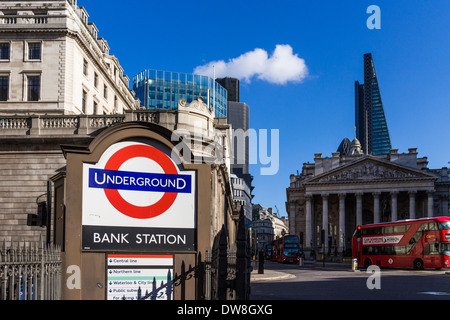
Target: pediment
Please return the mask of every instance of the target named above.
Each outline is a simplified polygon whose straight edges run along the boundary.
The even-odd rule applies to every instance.
[[[401,181],[410,180],[434,180],[438,179],[435,175],[416,169],[383,160],[378,159],[372,156],[364,156],[364,157],[311,178],[303,184],[315,184],[352,183],[374,181],[390,181],[397,180]]]
[[[202,97],[198,97],[197,99],[192,101],[191,103],[187,104],[186,99],[183,98],[178,100],[178,110],[182,110],[194,113],[198,113],[203,114],[209,117],[213,115],[213,111],[211,107],[210,109],[207,104],[204,101]]]

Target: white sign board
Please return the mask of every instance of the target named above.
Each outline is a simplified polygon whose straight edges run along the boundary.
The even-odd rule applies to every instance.
[[[173,300],[173,255],[118,255],[114,254],[107,257],[107,300]]]
[[[88,163],[83,163],[83,191],[82,200],[83,250],[138,250],[179,251],[194,250],[196,182],[196,172],[183,170],[170,156],[170,149],[156,142],[145,143],[136,141],[125,141],[111,145],[103,154],[96,164]]]
[[[389,236],[377,236],[367,237],[363,237],[363,245],[368,245],[387,244],[398,244],[401,240],[403,237],[403,235],[391,235]]]

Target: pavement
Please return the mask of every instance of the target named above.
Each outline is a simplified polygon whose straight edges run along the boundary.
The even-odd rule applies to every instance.
[[[264,269],[262,275],[258,271],[258,262],[253,260],[253,269],[251,273],[251,282],[284,280],[287,279],[295,278],[295,275],[288,272],[273,270],[274,266],[279,265],[275,262],[265,260]],[[362,270],[361,269],[353,270],[351,263],[347,262],[345,263],[329,262],[325,262],[325,267],[323,263],[324,262],[316,261],[305,260],[302,266],[299,265],[297,270],[300,269],[328,270],[340,271],[359,272]],[[450,271],[446,270],[443,274],[450,275]]]
[[[269,267],[274,262],[269,262],[264,264],[264,268],[263,273],[259,273],[257,261],[255,261],[253,269],[251,273],[251,282],[266,281],[283,280],[293,278],[295,278],[295,275],[285,272],[274,270]],[[325,262],[325,267],[323,262],[311,261],[304,261],[302,266],[298,266],[299,269],[305,268],[303,269],[342,270],[346,270],[353,271],[350,263]]]
[[[282,280],[285,279],[293,278],[296,277],[292,274],[287,273],[283,272],[265,269],[262,274],[258,273],[258,269],[252,271],[251,276],[251,282],[264,281]]]

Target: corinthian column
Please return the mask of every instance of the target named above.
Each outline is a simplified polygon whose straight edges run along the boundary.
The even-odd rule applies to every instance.
[[[428,217],[433,217],[434,215],[434,197],[433,191],[429,191],[428,194]]]
[[[305,247],[309,248],[311,246],[312,234],[312,205],[311,200],[312,202],[312,196],[310,195],[305,195],[306,202],[305,200],[306,207],[305,210],[306,219],[305,224],[306,224],[305,233]]]
[[[339,248],[340,250],[344,250],[345,242],[345,199],[346,194],[339,194],[339,235],[338,233],[339,239]]]
[[[322,227],[324,231],[325,235],[325,240],[324,238],[325,244],[325,252],[327,252],[328,242],[328,194],[322,194],[323,207],[322,222]]]
[[[409,191],[409,210],[410,210],[409,214],[409,218],[411,219],[415,219],[416,215],[415,214],[415,195],[416,191]]]
[[[292,234],[296,234],[296,226],[295,224],[297,212],[297,200],[291,200],[291,207],[289,219],[289,233]],[[293,211],[292,209],[293,206]]]
[[[374,207],[374,223],[379,223],[380,221],[380,194],[379,192],[375,192],[373,193]]]
[[[392,193],[391,191],[391,221],[397,221],[397,197],[398,193],[397,191],[393,191]]]
[[[361,226],[362,224],[362,193],[356,193],[356,222],[357,226]]]

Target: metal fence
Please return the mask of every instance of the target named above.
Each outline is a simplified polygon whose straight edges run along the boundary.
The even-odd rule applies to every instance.
[[[3,246],[0,250],[0,300],[61,300],[61,295],[62,267],[61,252],[59,246],[50,245],[46,247],[37,243],[12,244],[7,247],[4,241]]]
[[[252,268],[251,261],[250,236],[249,232],[245,225],[244,211],[242,206],[238,223],[236,242],[232,245],[229,244],[225,226],[223,226],[221,231],[217,236],[211,249],[206,250],[205,269],[205,281],[204,296],[205,300],[248,300],[250,296],[250,281]]]

